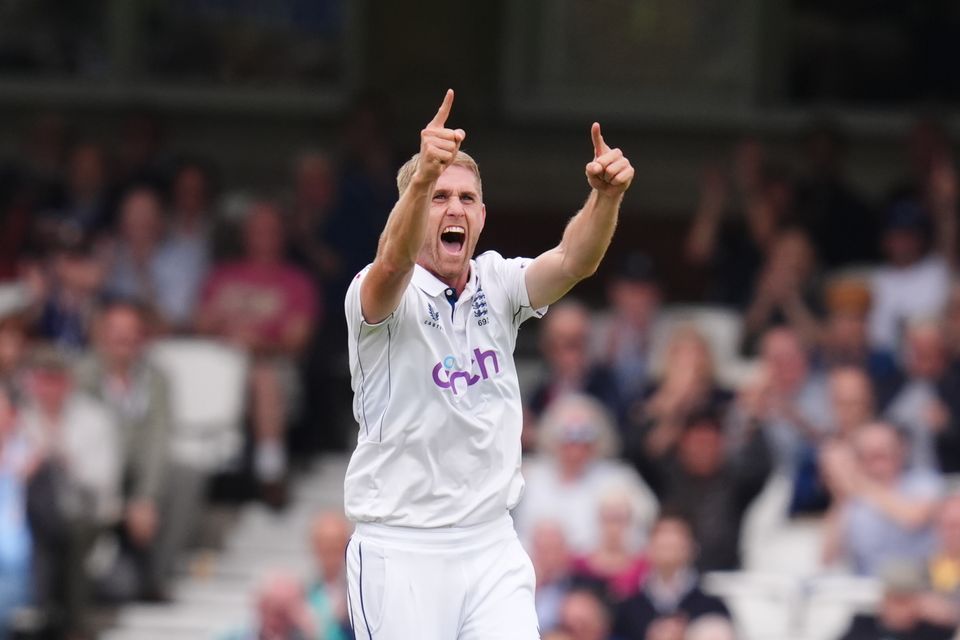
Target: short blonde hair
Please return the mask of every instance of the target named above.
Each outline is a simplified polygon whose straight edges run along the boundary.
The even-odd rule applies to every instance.
[[[403,194],[409,185],[416,170],[419,160],[420,154],[416,153],[409,160],[402,165],[397,174],[397,183],[399,196]],[[460,166],[466,168],[474,174],[476,178],[478,194],[482,201],[482,186],[479,168],[477,163],[470,155],[463,151],[458,151],[457,156],[451,164],[451,166]]]

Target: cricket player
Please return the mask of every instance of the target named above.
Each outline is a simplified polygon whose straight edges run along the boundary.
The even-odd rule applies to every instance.
[[[534,258],[504,258],[492,250],[473,258],[486,214],[478,165],[460,148],[467,134],[447,126],[455,92],[448,90],[435,116],[421,132],[420,150],[398,172],[399,198],[386,223],[374,261],[354,278],[345,298],[355,415],[360,434],[345,477],[345,511],[357,527],[347,547],[348,600],[353,629],[360,640],[532,640],[540,638],[534,604],[535,577],[531,562],[517,539],[509,512],[521,498],[521,400],[513,355],[518,329],[526,319],[540,316],[582,279],[594,274],[613,236],[623,196],[635,173],[623,152],[604,143],[599,124],[592,124],[593,157],[584,168],[591,191],[582,209],[569,221],[559,245]]]

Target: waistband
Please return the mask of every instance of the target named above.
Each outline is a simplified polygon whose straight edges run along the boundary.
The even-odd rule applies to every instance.
[[[353,537],[362,541],[386,547],[401,547],[422,550],[440,550],[473,548],[516,537],[513,521],[508,512],[501,517],[481,524],[456,527],[420,528],[393,526],[376,523],[362,522],[356,523]]]

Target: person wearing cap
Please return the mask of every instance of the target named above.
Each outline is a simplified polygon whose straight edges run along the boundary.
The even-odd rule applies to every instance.
[[[650,355],[652,346],[653,330],[660,304],[661,294],[654,265],[649,256],[638,252],[631,252],[624,259],[619,269],[607,285],[606,294],[611,313],[595,323],[594,342],[598,361],[606,365],[618,386],[620,395],[626,401],[641,397],[650,383]]]
[[[929,589],[922,565],[914,563],[893,561],[887,564],[879,577],[883,584],[883,595],[876,614],[856,614],[845,632],[839,640],[950,640],[956,628],[928,621],[924,603]]]
[[[32,353],[26,381],[27,397],[21,416],[21,428],[42,461],[31,483],[28,506],[35,545],[34,572],[37,604],[59,622],[64,635],[86,633],[85,613],[91,590],[85,561],[99,534],[115,524],[120,516],[121,496],[122,452],[113,418],[103,405],[76,390],[70,364],[63,355],[52,347],[40,346]]]
[[[870,344],[879,349],[894,353],[899,345],[905,322],[912,317],[931,317],[939,314],[945,307],[949,291],[950,267],[947,256],[940,252],[932,250],[933,222],[929,213],[919,202],[911,199],[901,199],[891,204],[886,211],[884,228],[881,239],[886,263],[875,272],[871,282],[872,305],[869,321]]]
[[[536,524],[547,519],[561,525],[573,553],[580,555],[588,554],[596,548],[601,540],[598,516],[603,495],[615,490],[621,491],[631,503],[634,522],[631,530],[640,531],[640,525],[651,521],[655,507],[655,499],[633,470],[612,457],[618,452],[619,442],[608,412],[591,397],[579,394],[572,394],[559,399],[545,414],[539,427],[539,455],[525,464],[523,472],[527,482],[524,499],[513,513],[520,539],[528,542]]]

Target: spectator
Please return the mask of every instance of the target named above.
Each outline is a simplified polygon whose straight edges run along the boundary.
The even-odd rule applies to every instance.
[[[248,352],[253,359],[250,378],[254,445],[254,472],[270,502],[282,502],[282,484],[286,473],[285,428],[293,409],[297,381],[296,364],[309,340],[318,318],[318,302],[310,280],[304,272],[284,261],[284,234],[281,214],[277,206],[269,202],[259,202],[252,205],[244,224],[245,256],[238,261],[222,265],[214,270],[204,285],[197,325],[198,331],[226,339]]]
[[[845,558],[857,574],[879,576],[886,563],[901,560],[922,561],[933,551],[932,523],[941,489],[939,476],[921,470],[909,471],[905,469],[904,443],[894,427],[884,423],[873,423],[860,428],[851,445],[832,443],[825,448],[821,456],[821,466],[825,481],[831,493],[833,506],[828,516],[824,556],[828,564]]]
[[[633,425],[627,437],[628,448],[649,447],[656,453],[675,440],[683,425],[691,415],[706,410],[725,411],[731,399],[731,393],[719,385],[716,379],[712,353],[708,342],[696,328],[688,326],[676,329],[670,337],[662,358],[663,373],[659,381],[651,387],[639,410],[634,410],[630,417]]]
[[[928,562],[929,577],[934,596],[931,603],[927,608],[943,624],[960,626],[960,493],[952,493],[941,505],[938,511],[936,529],[936,539],[937,549]]]
[[[560,623],[561,606],[566,596],[576,585],[572,573],[573,559],[568,547],[564,529],[557,523],[546,520],[534,523],[528,546],[536,577],[535,605],[538,619],[541,629],[550,630],[557,628]]]
[[[611,615],[603,601],[588,589],[577,589],[567,595],[561,607],[561,628],[567,632],[573,640],[610,640]]]
[[[846,147],[842,134],[830,124],[821,122],[808,131],[804,140],[805,172],[796,189],[796,202],[797,220],[809,234],[826,267],[833,268],[844,265],[871,262],[876,258],[876,231],[873,213],[846,179],[843,165]]]
[[[545,317],[540,337],[542,354],[548,369],[546,377],[530,396],[527,407],[535,418],[540,418],[553,403],[567,394],[584,393],[598,399],[618,420],[623,414],[622,400],[618,391],[618,386],[612,372],[604,366],[591,362],[589,344],[590,315],[588,309],[578,302],[569,300],[553,306],[550,313]]]
[[[629,497],[637,523],[649,522],[653,505],[653,498],[632,469],[611,458],[617,453],[618,441],[609,416],[595,400],[579,394],[572,394],[556,402],[544,416],[540,428],[540,455],[525,466],[524,473],[526,484],[524,498],[513,514],[521,539],[528,539],[536,523],[547,519],[562,525],[566,538],[576,554],[588,554],[600,544],[600,532],[597,520],[601,496],[612,490],[621,490]]]
[[[818,368],[824,371],[836,366],[853,366],[865,369],[878,390],[889,386],[891,378],[895,376],[897,365],[891,353],[874,348],[868,343],[867,320],[871,305],[870,289],[868,283],[849,277],[842,277],[828,283],[825,290],[826,316],[820,336],[817,358]]]
[[[180,163],[174,175],[171,187],[171,216],[169,233],[166,242],[167,250],[194,265],[204,274],[210,261],[213,244],[216,187],[213,171],[209,166],[198,160],[187,160]]]
[[[951,450],[950,440],[957,438],[952,432],[951,405],[959,407],[957,397],[960,392],[960,372],[949,367],[947,346],[942,328],[937,322],[914,320],[906,328],[904,350],[904,371],[899,385],[888,402],[884,413],[887,419],[904,429],[909,443],[908,455],[909,465],[914,468],[936,470],[940,468],[940,458],[956,459],[960,452]]]
[[[294,168],[294,190],[290,234],[291,247],[298,262],[311,272],[318,285],[323,287],[327,299],[341,299],[354,273],[346,271],[347,266],[341,253],[341,248],[349,235],[348,216],[340,215],[337,209],[337,176],[332,160],[324,154],[316,152],[306,152],[299,157]]]
[[[133,583],[127,586],[129,593],[118,588],[115,597],[122,599],[137,597],[155,599],[164,597],[167,576],[173,572],[174,551],[160,541],[161,521],[165,528],[182,524],[169,522],[170,513],[161,513],[168,486],[176,499],[190,499],[178,483],[186,471],[178,469],[176,474],[170,474],[169,439],[172,430],[169,382],[164,374],[148,361],[145,352],[148,330],[145,310],[133,302],[114,301],[101,308],[96,321],[94,335],[95,351],[79,363],[77,370],[77,385],[80,390],[99,401],[112,411],[122,449],[124,486],[124,514],[121,535],[125,553],[135,566]]]
[[[745,312],[744,321],[745,332],[743,350],[748,353],[754,352],[760,336],[772,327],[782,325],[789,325],[806,345],[813,346],[818,338],[820,305],[815,278],[816,260],[814,249],[806,233],[799,229],[790,229],[779,232],[771,241],[771,247],[753,290],[754,294]]]
[[[896,351],[905,322],[911,318],[936,316],[944,309],[949,290],[949,264],[943,256],[930,251],[932,225],[928,215],[916,200],[899,200],[890,205],[886,212],[882,240],[886,264],[878,269],[872,280],[871,293],[872,304],[869,326],[870,341],[873,346],[891,353]]]
[[[81,237],[64,237],[57,245],[53,245],[49,262],[45,296],[39,302],[36,332],[41,338],[63,349],[76,352],[87,346],[97,299],[105,277],[103,265],[96,255],[90,241]]]
[[[747,138],[739,143],[734,152],[733,165],[733,182],[740,213],[730,213],[730,187],[727,179],[718,167],[710,167],[704,172],[699,203],[686,245],[686,259],[695,265],[709,268],[707,297],[710,301],[745,309],[751,296],[751,289],[743,283],[753,283],[777,230],[785,221],[791,205],[791,188],[784,175],[767,166],[763,147],[758,140]]]
[[[26,494],[28,483],[36,467],[34,456],[29,445],[17,425],[17,409],[13,391],[8,386],[0,384],[0,638],[7,638],[5,629],[9,629],[12,615],[18,607],[29,604],[31,597],[31,572],[32,542],[27,520]]]
[[[306,602],[303,587],[298,578],[282,573],[276,573],[263,579],[256,595],[256,619],[250,627],[225,634],[220,640],[310,640],[317,637],[317,630]]]
[[[50,348],[40,347],[33,354],[27,381],[28,399],[21,416],[24,434],[39,453],[40,465],[31,481],[28,494],[28,512],[34,539],[34,582],[37,602],[48,618],[58,621],[63,635],[86,634],[85,616],[92,588],[86,572],[86,558],[98,536],[118,521],[121,509],[122,447],[115,424],[106,408],[75,389],[72,373],[62,355]]]
[[[599,361],[610,370],[617,384],[620,397],[628,401],[642,397],[650,382],[650,360],[654,325],[659,307],[661,294],[652,262],[646,255],[634,252],[628,255],[619,270],[607,286],[607,299],[611,309],[610,317],[595,330],[595,341],[598,346]]]
[[[761,372],[757,380],[744,389],[733,417],[734,421],[742,425],[758,419],[763,425],[762,431],[770,446],[778,471],[793,478],[809,456],[810,449],[825,432],[830,422],[828,393],[825,379],[812,370],[809,356],[798,334],[789,327],[771,329],[763,338],[761,344]]]
[[[723,430],[720,415],[706,411],[691,416],[671,442],[654,446],[649,442],[633,454],[633,461],[662,504],[676,511],[690,522],[694,536],[700,549],[698,565],[702,571],[734,570],[740,567],[740,532],[745,511],[764,486],[771,467],[769,448],[762,434],[756,427],[745,435],[743,444],[732,451]]]
[[[110,296],[136,300],[148,306],[170,328],[184,327],[192,317],[205,268],[200,256],[185,249],[183,244],[167,243],[161,202],[158,192],[149,187],[133,187],[122,199],[120,205],[119,236],[107,249],[107,274],[104,290]]]
[[[614,633],[625,640],[649,640],[651,632],[659,632],[662,637],[682,637],[685,625],[712,614],[729,617],[728,610],[721,600],[702,592],[698,573],[694,567],[695,545],[692,529],[685,519],[669,514],[662,514],[652,527],[648,549],[651,570],[638,593],[616,606]]]
[[[105,152],[100,144],[89,141],[83,141],[74,145],[67,155],[65,189],[51,209],[41,213],[40,232],[41,237],[87,236],[102,231],[109,221],[110,186]]]
[[[635,594],[648,569],[649,564],[645,555],[637,551],[632,530],[637,524],[630,496],[618,490],[614,490],[600,497],[599,516],[600,544],[588,554],[576,559],[574,563],[574,574],[605,584],[608,595],[618,601]]]
[[[332,511],[319,514],[312,523],[310,539],[316,566],[316,579],[307,592],[307,599],[313,612],[320,637],[326,640],[352,640],[354,636],[350,626],[344,551],[351,536],[351,526],[341,513]]]
[[[854,367],[838,367],[829,373],[828,379],[831,414],[833,418],[829,433],[823,436],[834,442],[852,443],[860,427],[875,420],[876,416],[872,388],[867,375],[861,370]],[[791,515],[806,514],[819,514],[826,510],[830,501],[829,489],[824,482],[819,467],[818,453],[824,439],[811,443],[809,450],[809,456],[802,461],[794,478],[793,494],[789,510]]]
[[[878,612],[874,615],[856,614],[847,630],[839,640],[872,640],[890,638],[901,640],[948,640],[952,637],[956,627],[938,625],[925,619],[925,592],[927,587],[921,566],[909,563],[895,563],[883,572],[884,591]]]

